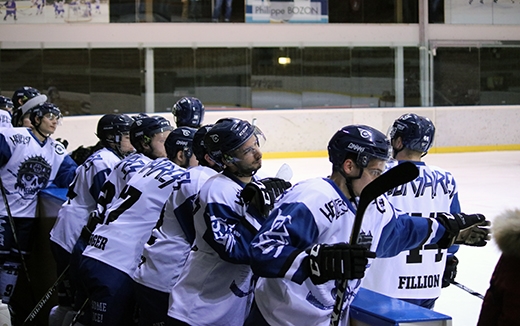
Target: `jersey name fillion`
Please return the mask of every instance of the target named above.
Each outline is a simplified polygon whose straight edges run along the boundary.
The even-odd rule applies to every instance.
[[[399,285],[398,289],[416,289],[431,288],[435,288],[440,286],[440,274],[435,274],[433,275],[407,276],[399,276]]]

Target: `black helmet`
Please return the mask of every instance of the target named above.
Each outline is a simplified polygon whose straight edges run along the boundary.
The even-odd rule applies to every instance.
[[[266,140],[260,129],[252,125],[248,121],[232,118],[226,118],[218,121],[215,124],[206,134],[204,138],[204,143],[208,151],[209,156],[220,166],[225,155],[231,155],[233,151],[237,149],[249,140],[254,134],[260,142],[260,140]]]
[[[141,147],[141,141],[148,144],[151,140],[151,139],[155,134],[173,130],[173,128],[168,120],[163,117],[159,116],[152,116],[152,117],[140,115],[135,117],[129,131],[130,135],[130,142],[138,151]]]
[[[125,114],[107,114],[102,116],[98,122],[96,135],[105,146],[110,143],[114,143],[119,144],[121,141],[121,135],[130,131],[130,127],[134,120]]]
[[[204,106],[200,100],[194,97],[183,97],[175,103],[173,107],[172,112],[175,118],[175,122],[177,127],[186,126],[194,128],[199,128],[204,118],[205,109]]]
[[[58,107],[51,103],[45,102],[39,104],[34,107],[30,108],[28,112],[29,114],[29,118],[33,126],[37,127],[36,118],[37,117],[41,120],[46,113],[51,113],[59,119],[61,118],[61,112]]]
[[[413,113],[405,114],[395,120],[389,132],[389,138],[392,140],[398,137],[401,137],[404,147],[412,150],[426,154],[433,144],[435,132],[435,127],[430,119],[426,117],[420,116]]]
[[[204,157],[208,152],[206,147],[204,143],[204,138],[206,134],[213,126],[213,124],[209,124],[199,128],[194,135],[192,149],[193,147],[193,152],[195,156],[199,162],[200,165],[206,165],[206,161]]]
[[[192,148],[194,135],[197,130],[195,128],[185,127],[180,127],[173,130],[168,136],[165,142],[165,147],[168,158],[173,161],[179,151],[182,150],[184,151],[185,155],[189,160],[193,154]]]
[[[4,109],[11,110],[14,106],[12,101],[10,98],[0,95],[0,109]]]
[[[390,145],[389,141],[385,135],[379,131],[369,126],[363,125],[350,125],[344,127],[335,133],[329,142],[328,147],[329,160],[333,165],[335,169],[343,164],[347,156],[347,153],[357,154],[356,163],[360,168],[366,168],[371,159],[376,159],[389,160]]]
[[[12,119],[12,125],[15,127],[19,127],[23,125],[23,117],[28,113],[30,109],[41,103],[47,102],[47,96],[41,94],[36,88],[25,86],[20,88],[15,91],[12,97],[13,106]]]

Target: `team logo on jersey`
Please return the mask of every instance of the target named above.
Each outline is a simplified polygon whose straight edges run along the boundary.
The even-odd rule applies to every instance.
[[[15,187],[22,198],[27,199],[33,198],[40,190],[46,186],[50,178],[52,168],[48,162],[41,156],[35,156],[29,158],[22,163],[17,173],[17,180]]]
[[[368,233],[363,232],[365,231],[361,231],[358,238],[358,244],[368,249],[369,250],[371,246],[373,240],[373,236],[369,230]]]
[[[377,209],[380,213],[386,213],[385,202],[382,197],[380,197],[375,200],[375,204]]]

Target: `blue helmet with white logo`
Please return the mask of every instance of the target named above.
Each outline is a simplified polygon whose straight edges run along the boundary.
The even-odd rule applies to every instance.
[[[389,141],[383,133],[369,126],[363,125],[350,125],[344,127],[335,133],[329,142],[328,147],[329,160],[333,165],[334,170],[339,168],[347,158],[348,153],[354,154],[355,162],[360,168],[364,168],[368,166],[370,160],[374,159],[389,160],[390,145]]]
[[[168,158],[173,161],[179,151],[183,151],[188,161],[193,154],[192,146],[195,133],[198,129],[187,127],[180,127],[173,130],[168,136],[164,144]],[[183,167],[187,167],[188,162],[185,162]]]
[[[0,109],[5,109],[3,110],[11,111],[11,110],[14,106],[12,101],[10,98],[0,95]]]
[[[96,134],[104,146],[108,146],[108,144],[113,143],[120,144],[123,134],[129,133],[132,124],[134,120],[125,114],[106,114],[99,119],[97,126],[97,130]]]
[[[42,94],[36,89],[28,86],[24,86],[16,90],[11,98],[13,103],[12,121],[13,127],[19,127],[23,125],[23,119],[26,114],[28,114],[30,109],[38,105],[47,101],[47,96]]]
[[[173,128],[168,120],[163,117],[159,116],[153,116],[151,117],[143,115],[138,116],[133,116],[134,121],[131,126],[129,131],[130,135],[130,141],[131,143],[137,151],[142,152],[142,146],[141,142],[149,144],[155,134],[173,130]]]
[[[175,122],[177,127],[185,126],[193,128],[199,128],[203,121],[204,117],[205,110],[204,106],[200,100],[194,97],[183,97],[175,103],[172,109],[172,112],[175,118]]]
[[[389,137],[392,141],[400,136],[404,147],[417,152],[423,153],[423,157],[433,145],[435,131],[435,127],[430,119],[413,113],[407,113],[395,120],[389,132]]]

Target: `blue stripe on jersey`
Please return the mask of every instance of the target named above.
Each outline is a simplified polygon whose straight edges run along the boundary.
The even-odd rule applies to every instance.
[[[191,244],[193,244],[195,237],[195,231],[193,217],[193,207],[194,207],[193,203],[197,195],[193,195],[185,200],[183,203],[174,209],[174,215],[177,219],[179,224],[181,227],[187,241]]]
[[[311,211],[302,203],[283,203],[273,211],[259,232],[259,236],[255,237],[252,243],[251,249],[253,258],[252,267],[256,274],[263,277],[284,277],[294,264],[294,261],[301,252],[315,243],[319,235],[319,231]],[[296,272],[291,271],[293,281],[300,284],[309,276],[310,272],[307,264],[300,264]]]
[[[412,217],[406,214],[403,214],[391,220],[382,230],[381,237],[376,250],[377,258],[392,257],[400,253],[401,251],[414,249],[425,242],[431,236],[433,220],[429,218],[417,217]],[[444,227],[442,225],[438,225],[437,231],[432,241],[430,242],[435,243],[441,238],[445,231]],[[402,234],[407,234],[407,237],[403,237]],[[423,231],[428,230],[427,233]]]
[[[8,162],[11,157],[11,153],[9,145],[8,145],[4,135],[2,134],[0,134],[0,167],[2,167]]]
[[[99,171],[93,178],[91,187],[89,189],[89,193],[91,194],[92,198],[96,199],[98,198],[101,191],[101,189],[108,175],[110,174],[111,170],[110,168],[106,168],[106,169]],[[116,196],[118,195],[117,193]]]
[[[249,245],[257,230],[243,217],[239,213],[235,212],[229,206],[217,203],[208,203],[204,212],[204,219],[207,227],[203,237],[206,242],[219,254],[220,258],[226,261],[237,264],[250,264]]]

